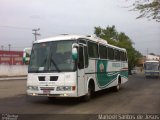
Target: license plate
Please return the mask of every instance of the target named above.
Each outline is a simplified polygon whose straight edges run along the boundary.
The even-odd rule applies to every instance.
[[[43,94],[50,94],[50,90],[43,90]]]

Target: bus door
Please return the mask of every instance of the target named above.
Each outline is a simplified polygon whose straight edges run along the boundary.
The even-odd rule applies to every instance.
[[[80,96],[84,95],[85,91],[85,59],[84,50],[84,46],[83,45],[79,45],[78,56],[78,68],[77,72],[78,78],[78,96]]]

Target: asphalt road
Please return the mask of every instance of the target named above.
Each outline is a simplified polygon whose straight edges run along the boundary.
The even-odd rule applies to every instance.
[[[51,118],[50,114],[51,115],[56,114],[63,118],[65,119],[69,116],[65,116],[68,114],[74,118],[73,116],[75,115],[75,117],[80,119],[84,119],[83,116],[79,116],[79,114],[83,114],[87,115],[96,114],[96,115],[103,114],[160,114],[160,79],[145,79],[144,75],[142,74],[137,74],[129,77],[129,81],[125,84],[121,86],[121,88],[119,92],[112,92],[111,89],[106,90],[99,92],[96,93],[94,98],[91,101],[87,102],[82,102],[81,99],[75,99],[71,98],[67,99],[60,99],[58,98],[52,101],[50,101],[45,97],[30,97],[26,95],[26,80],[0,81],[0,113],[2,113],[1,117],[2,116],[7,113],[17,115],[22,115],[18,117],[20,117],[28,119],[26,116],[30,114],[37,115],[37,117],[31,117],[37,120],[44,117],[48,116],[47,119]],[[92,117],[94,118],[89,118],[89,120],[95,119],[97,116]],[[65,114],[64,117],[60,114]]]

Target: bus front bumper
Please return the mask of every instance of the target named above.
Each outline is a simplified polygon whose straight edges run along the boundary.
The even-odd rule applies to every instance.
[[[75,87],[75,86],[73,87],[72,85],[71,87],[67,86],[68,87],[63,86],[59,87],[61,86],[57,87],[42,87],[32,86],[28,86],[27,89],[27,95],[32,96],[40,96],[55,97],[78,97],[77,95],[77,91]]]
[[[159,72],[145,72],[145,76],[148,77],[158,77],[160,74]]]

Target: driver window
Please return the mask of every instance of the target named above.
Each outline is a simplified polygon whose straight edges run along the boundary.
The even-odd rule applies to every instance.
[[[84,60],[83,51],[83,47],[80,46],[79,48],[79,52],[78,63],[78,67],[79,69],[83,69],[84,67]]]

